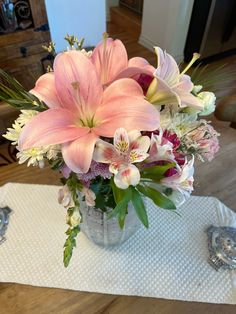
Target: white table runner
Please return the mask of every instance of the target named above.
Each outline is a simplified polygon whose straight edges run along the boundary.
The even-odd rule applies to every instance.
[[[211,197],[191,197],[182,207],[179,211],[182,217],[156,207],[149,201],[148,206],[148,211],[150,227],[147,231],[143,227],[131,238],[119,248],[103,249],[93,244],[81,233],[77,239],[77,247],[74,252],[70,265],[65,270],[62,260],[63,246],[65,239],[64,233],[66,229],[64,208],[57,204],[57,197],[58,187],[51,186],[20,184],[10,183],[0,188],[0,205],[8,205],[13,210],[6,235],[7,239],[0,247],[0,282],[13,282],[37,286],[52,287],[113,294],[132,295],[201,302],[236,304],[236,271],[215,271],[207,262],[208,254],[205,230],[209,224],[236,226],[236,215],[216,199]]]

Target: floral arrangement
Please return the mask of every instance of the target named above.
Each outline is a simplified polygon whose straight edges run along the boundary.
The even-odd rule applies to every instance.
[[[53,68],[39,78],[31,92],[26,92],[20,84],[1,70],[1,75],[5,83],[0,83],[0,98],[21,110],[21,114],[4,136],[17,146],[19,163],[43,167],[46,159],[53,170],[61,171],[64,186],[59,192],[59,201],[67,210],[68,237],[64,247],[64,265],[68,265],[76,242],[75,238],[80,229],[81,218],[79,194],[87,204],[105,211],[113,209],[110,216],[117,216],[121,229],[124,226],[128,203],[132,202],[138,217],[146,228],[148,225],[148,217],[143,200],[144,195],[161,208],[174,211],[191,193],[193,189],[194,157],[198,158],[202,161],[211,161],[218,150],[218,134],[207,120],[201,118],[215,111],[215,95],[199,85],[195,86],[186,72],[199,57],[196,53],[182,73],[173,57],[158,47],[154,47],[157,58],[157,69],[150,65],[145,59],[138,57],[128,60],[126,49],[121,41],[109,38],[105,34],[102,42],[97,45],[94,50],[88,52],[82,49],[82,43],[72,36],[66,38],[70,46],[68,50],[56,56],[53,43],[47,48],[55,57]]]

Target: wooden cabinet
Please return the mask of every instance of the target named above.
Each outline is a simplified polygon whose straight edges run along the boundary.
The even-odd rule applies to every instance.
[[[50,33],[47,27],[48,24],[46,10],[44,0],[29,0],[33,22],[32,27],[25,30],[18,30],[14,32],[0,35],[0,67],[12,75],[28,90],[33,87],[38,77],[44,73],[44,69],[42,59],[46,57],[47,53],[43,50],[42,45],[47,45],[50,41]]]

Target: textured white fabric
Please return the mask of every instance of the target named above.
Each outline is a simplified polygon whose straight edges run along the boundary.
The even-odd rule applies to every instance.
[[[57,197],[58,187],[50,186],[15,184],[9,183],[0,189],[0,205],[8,205],[13,210],[6,235],[7,239],[0,247],[0,282],[13,282],[38,286],[64,288],[85,291],[127,295],[133,295],[203,302],[236,304],[236,272],[224,271],[215,271],[207,262],[208,255],[207,238],[204,231],[210,224],[217,225],[227,224],[235,226],[236,219],[234,214],[216,199],[211,197],[191,197],[182,207],[179,211],[182,218],[171,212],[161,210],[148,201],[148,211],[150,226],[148,230],[141,228],[138,232],[119,248],[103,249],[89,242],[83,234],[79,235],[76,248],[69,267],[65,270],[62,260],[63,245],[65,240],[65,209],[57,204]]]

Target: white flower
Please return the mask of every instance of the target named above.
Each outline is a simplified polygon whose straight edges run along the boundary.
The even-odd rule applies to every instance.
[[[131,185],[135,186],[139,183],[140,179],[140,173],[138,168],[133,164],[144,161],[149,155],[147,154],[150,144],[150,138],[147,136],[141,136],[140,132],[135,130],[128,133],[124,128],[120,128],[115,131],[114,138],[114,145],[113,145],[102,140],[98,140],[95,147],[93,159],[98,162],[110,164],[109,171],[114,174],[114,181],[117,187],[121,189],[127,189]]]
[[[85,197],[85,201],[88,206],[95,206],[95,202],[96,196],[94,192],[90,189],[84,186],[81,191],[81,192]]]
[[[11,141],[12,141],[12,145],[17,145],[18,143],[19,138],[22,131],[23,126],[35,116],[38,112],[34,110],[21,110],[21,113],[12,126],[12,128],[8,128],[7,131],[8,132],[4,135],[2,136]]]
[[[177,173],[172,176],[163,178],[160,183],[164,185],[164,186],[169,187],[173,189],[178,191],[186,197],[190,196],[190,195],[193,190],[193,184],[194,178],[193,180],[194,168],[193,166],[194,162],[194,155],[191,160],[188,163],[186,159],[186,161],[182,168],[178,167],[178,173]]]
[[[68,224],[72,227],[74,228],[75,227],[79,225],[81,221],[81,216],[80,212],[78,208],[75,208],[71,216],[68,213],[66,219],[67,224]]]
[[[55,160],[57,158],[58,154],[60,151],[60,145],[53,145],[45,147],[46,153],[46,158],[50,160]]]
[[[38,114],[38,111],[32,110],[21,110],[21,114],[19,116],[16,121],[22,126],[23,126],[28,122],[35,116]]]
[[[2,136],[7,139],[11,141],[12,141],[12,145],[16,145],[18,144],[18,140],[22,130],[20,125],[17,120],[16,120],[14,124],[13,123],[12,128],[8,128],[7,131],[7,133],[3,135]]]
[[[17,153],[17,157],[19,160],[19,164],[21,164],[27,161],[28,160],[27,166],[33,165],[34,166],[38,166],[41,168],[45,167],[44,166],[44,160],[45,148],[33,148],[22,151],[20,151]]]
[[[214,93],[210,92],[203,92],[199,93],[198,96],[196,96],[202,100],[204,104],[204,109],[198,114],[201,116],[209,115],[210,114],[215,111],[215,105],[216,97]]]
[[[192,91],[192,93],[197,94],[202,90],[203,86],[201,85],[195,85]]]
[[[66,208],[74,207],[75,204],[74,204],[71,193],[67,185],[64,185],[60,190],[59,188],[58,195],[58,203],[63,205]]]

